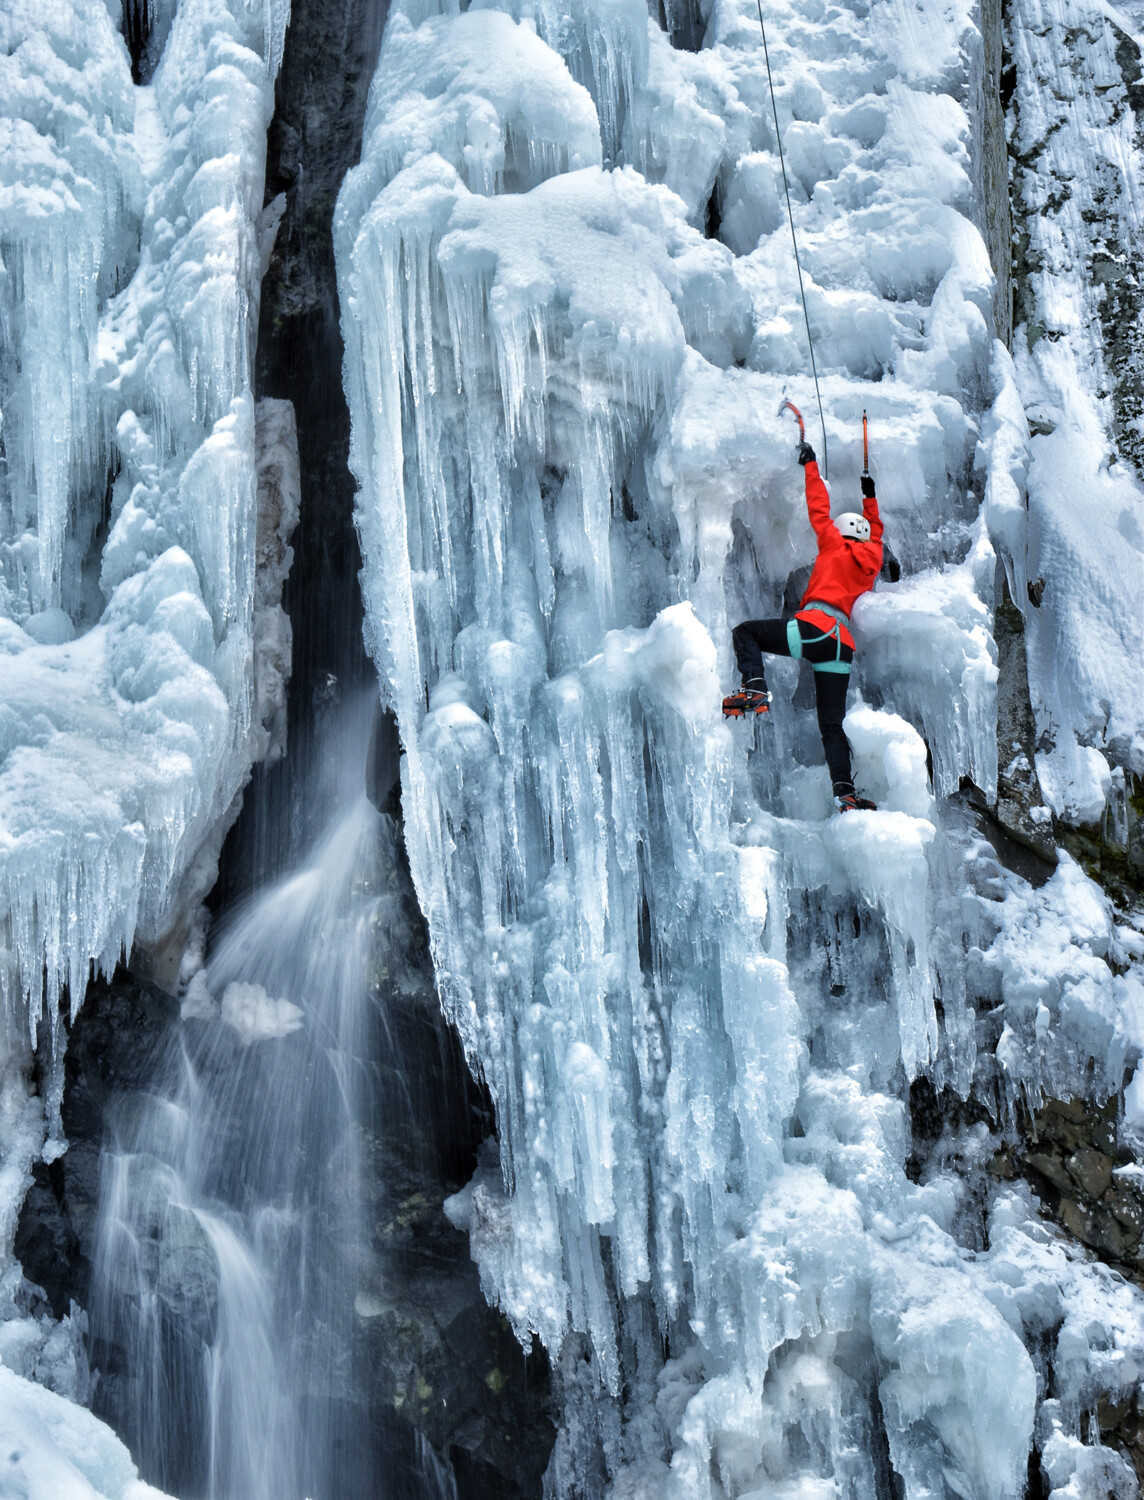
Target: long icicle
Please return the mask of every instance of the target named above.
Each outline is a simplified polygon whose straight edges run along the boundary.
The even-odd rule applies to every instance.
[[[766,39],[761,0],[757,0],[758,10],[777,142],[799,285],[821,426],[823,449],[823,472],[825,478],[829,479],[829,465],[825,425],[814,351],[790,196],[773,82]]]

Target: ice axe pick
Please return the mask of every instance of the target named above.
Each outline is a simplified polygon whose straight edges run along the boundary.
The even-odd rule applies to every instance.
[[[798,423],[800,443],[805,443],[805,426],[801,411],[788,399],[784,398],[780,404],[778,411],[780,417],[788,410],[794,415]]]

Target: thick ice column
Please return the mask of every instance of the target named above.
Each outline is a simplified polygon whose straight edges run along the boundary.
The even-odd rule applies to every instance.
[[[41,1388],[84,1402],[88,1380],[80,1320],[31,1312],[11,1242],[35,1159],[51,1161],[67,1147],[60,1133],[66,990],[74,1017],[93,966],[109,974],[141,937],[161,979],[174,979],[189,914],[214,882],[218,851],[253,759],[281,751],[283,684],[289,668],[289,626],[279,607],[297,506],[297,460],[292,413],[284,402],[256,411],[250,380],[260,281],[277,218],[262,213],[265,143],[288,6],[189,0],[162,10],[162,58],[152,87],[133,88],[127,51],[104,6],[17,3],[0,13],[0,173],[0,396],[6,464],[0,482],[0,1187],[0,1309],[5,1479],[29,1496],[75,1493],[142,1500],[159,1494],[138,1481],[125,1448],[87,1413]],[[39,1029],[47,1075],[30,1084]]]
[[[732,1052],[718,1026],[724,972],[747,1065],[760,1077],[773,1051],[797,1060],[790,993],[760,964],[756,985],[771,992],[770,1021],[752,1020],[738,958],[758,949],[759,933],[724,894],[729,739],[716,718],[715,647],[689,605],[673,606],[670,518],[649,496],[644,454],[668,404],[702,296],[733,317],[743,304],[726,251],[688,228],[683,203],[631,172],[575,166],[587,95],[531,32],[492,12],[412,28],[398,17],[384,46],[364,158],[343,191],[337,232],[356,465],[361,476],[369,629],[405,740],[405,811],[411,861],[430,923],[441,993],[497,1099],[508,1199],[486,1184],[472,1199],[473,1240],[489,1283],[522,1335],[534,1327],[557,1349],[569,1324],[590,1333],[609,1384],[619,1382],[613,1288],[630,1298],[649,1286],[665,1318],[680,1307],[717,1243],[734,1127],[726,1103]],[[776,1168],[782,1106],[743,1091],[757,1176]],[[445,100],[480,99],[440,109],[426,130],[415,68],[429,38],[454,71]],[[500,162],[514,139],[533,137],[524,192],[487,196],[497,177],[473,162]],[[494,32],[511,66],[486,80],[480,58]],[[563,91],[564,144],[549,150],[554,89]]]
[[[562,57],[572,78],[590,92],[598,118],[598,134],[606,164],[620,165],[622,144],[632,106],[646,82],[649,50],[649,25],[647,7],[639,0],[574,0],[568,5],[549,0],[513,0],[505,5],[488,5],[490,10],[507,11],[517,20],[527,20],[547,46]],[[478,0],[478,8],[485,9],[485,0]]]
[[[37,624],[26,568],[5,597],[5,699],[11,717],[0,763],[0,911],[7,954],[0,982],[11,1022],[19,1024],[27,1001],[44,993],[53,1016],[63,987],[80,1004],[91,962],[109,972],[141,931],[151,944],[160,939],[185,876],[234,804],[253,758],[270,745],[262,724],[252,727],[258,562],[255,416],[250,377],[258,288],[276,219],[262,215],[265,140],[288,9],[280,2],[254,13],[238,0],[189,0],[178,8],[151,88],[132,88],[126,51],[100,7],[73,17],[69,7],[7,10],[3,25],[22,28],[3,64],[24,117],[16,126],[22,149],[5,154],[13,226],[42,235],[20,252],[38,274],[63,273],[45,249],[49,227],[80,258],[62,344],[36,312],[35,282],[21,330],[23,370],[4,415],[8,455],[34,454],[46,419],[63,491],[37,493],[40,551],[60,552],[63,514],[78,516],[76,563],[84,564],[88,594]],[[103,557],[84,555],[81,520],[102,513],[107,467],[114,455],[118,467]],[[37,369],[53,389],[39,407],[24,387]],[[36,561],[25,540],[7,558]],[[267,713],[278,695],[263,671]],[[30,283],[5,245],[8,270]],[[209,861],[197,872],[199,894],[209,882]],[[55,90],[69,108],[46,107]],[[280,589],[283,554],[273,564]]]
[[[0,474],[0,608],[19,622],[62,607],[73,616],[91,609],[81,594],[80,569],[103,510],[111,453],[112,412],[93,374],[99,316],[116,285],[129,275],[135,258],[143,182],[132,144],[135,103],[127,54],[106,7],[63,2],[50,7],[15,0],[0,17],[0,335],[0,392],[6,461]],[[40,634],[50,629],[54,615],[39,621]]]

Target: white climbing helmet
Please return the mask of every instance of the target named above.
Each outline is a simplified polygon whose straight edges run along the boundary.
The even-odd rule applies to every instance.
[[[869,541],[871,534],[870,524],[863,514],[853,512],[844,512],[835,519],[834,524],[843,538],[848,538],[863,542]]]

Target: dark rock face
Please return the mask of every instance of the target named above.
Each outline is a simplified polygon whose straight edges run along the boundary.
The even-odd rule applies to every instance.
[[[1134,1165],[1134,1154],[1119,1143],[1117,1125],[1119,1099],[1115,1096],[1097,1110],[1080,1100],[1047,1100],[1042,1108],[1023,1120],[1021,1141],[997,1154],[991,1169],[997,1178],[1025,1177],[1034,1189],[1047,1216],[1098,1255],[1144,1287],[1144,1192],[1137,1177],[1118,1173],[1116,1169]]]
[[[67,1314],[70,1298],[87,1307],[100,1183],[100,1151],[108,1121],[122,1102],[140,1094],[150,1082],[155,1049],[179,1013],[174,1001],[157,989],[123,972],[110,982],[99,977],[89,985],[86,1000],[68,1039],[62,1119],[69,1150],[49,1166],[37,1162],[32,1186],[22,1208],[14,1248],[29,1280],[44,1289],[55,1317]]]
[[[912,1150],[905,1169],[912,1180],[921,1181],[936,1164],[953,1169],[972,1186],[958,1231],[960,1241],[984,1250],[988,1245],[985,1205],[997,1185],[1024,1179],[1034,1192],[1044,1219],[1082,1247],[1078,1254],[1095,1257],[1144,1288],[1144,1196],[1136,1156],[1119,1134],[1119,1098],[1115,1095],[1101,1105],[1078,1099],[1045,1099],[1038,1110],[1019,1107],[1004,1130],[999,1123],[1003,1110],[989,1088],[978,1089],[966,1100],[920,1076],[909,1089]],[[1087,1441],[1102,1444],[1130,1463],[1144,1484],[1144,1390],[1132,1399],[1107,1394],[1099,1398]],[[1051,1338],[1030,1351],[1038,1367],[1046,1406],[1051,1407],[1057,1395]],[[984,1126],[997,1148],[985,1158],[960,1156],[957,1143]],[[1048,1429],[1036,1439],[1030,1457],[1030,1496],[1047,1495],[1040,1459],[1040,1444]]]
[[[467,1236],[451,1227],[441,1210],[441,1196],[420,1174],[391,1176],[377,1202],[375,1245],[383,1272],[374,1288],[361,1297],[360,1345],[356,1353],[377,1419],[422,1435],[453,1472],[460,1496],[509,1497],[538,1496],[555,1434],[547,1415],[550,1371],[539,1344],[527,1360],[506,1321],[483,1301],[475,1268],[469,1260]]]
[[[1005,832],[1053,866],[1057,861],[1051,821],[1047,816],[1035,768],[1036,728],[1029,695],[1024,620],[1011,600],[1002,575],[994,617],[994,636],[998,650],[998,786],[995,817]]]
[[[697,53],[702,48],[710,7],[701,0],[652,0],[648,7],[650,12],[666,33],[674,48]]]
[[[980,86],[980,108],[970,112],[974,131],[974,153],[977,160],[976,179],[981,183],[981,200],[976,211],[997,280],[993,301],[994,334],[1008,347],[1012,344],[1013,310],[1011,275],[1012,249],[1012,218],[1009,191],[1009,163],[1005,132],[1003,88],[1005,64],[1003,37],[1002,0],[983,0],[980,10],[980,25],[983,44]]]
[[[432,978],[427,934],[407,872],[403,870],[408,961],[401,975],[378,974],[375,979],[386,997],[387,1039],[379,1051],[384,1103],[371,1128],[366,1190],[374,1268],[357,1301],[359,1319],[354,1361],[374,1422],[384,1424],[402,1446],[413,1435],[430,1446],[452,1472],[459,1499],[518,1500],[541,1495],[541,1481],[556,1434],[550,1419],[549,1364],[539,1345],[526,1357],[506,1321],[484,1301],[465,1233],[454,1228],[443,1212],[443,1200],[466,1184],[475,1169],[479,1148],[492,1134],[493,1120],[487,1093],[472,1080],[456,1037],[441,1018]]]
[[[1057,840],[1107,892],[1118,905],[1127,908],[1136,906],[1144,889],[1144,781],[1121,765],[1113,771],[1113,791],[1100,822],[1086,827],[1073,828],[1059,823],[1055,824]]]
[[[1018,1142],[1005,1146],[993,1159],[989,1171],[1000,1180],[1024,1177],[1037,1195],[1043,1214],[1072,1238],[1137,1285],[1144,1287],[1144,1191],[1138,1176],[1120,1173],[1116,1169],[1135,1165],[1135,1154],[1120,1141],[1118,1131],[1119,1099],[1115,1095],[1098,1109],[1079,1099],[1047,1100],[1038,1111],[1020,1114]],[[1102,1444],[1117,1450],[1130,1462],[1144,1485],[1144,1394],[1140,1392],[1135,1401],[1102,1397],[1096,1415]]]
[[[257,396],[290,399],[296,414],[301,482],[300,522],[293,538],[295,557],[282,599],[293,630],[293,664],[288,696],[288,755],[272,767],[257,766],[245,796],[245,815],[230,837],[211,904],[217,910],[290,863],[324,823],[327,809],[299,795],[309,779],[321,727],[346,693],[363,692],[374,683],[363,645],[363,611],[358,585],[361,560],[352,517],[356,485],[348,467],[350,420],[342,389],[342,346],[332,235],[333,211],[344,174],[358,160],[367,96],[389,7],[383,0],[295,0],[276,92],[276,110],[268,138],[266,200],[284,193],[286,204],[270,265],[262,283],[255,379]]]
[[[1115,416],[1113,430],[1120,453],[1134,464],[1138,473],[1144,472],[1144,433],[1140,427],[1144,409],[1144,280],[1141,276],[1139,255],[1117,234],[1118,224],[1102,224],[1098,205],[1092,220],[1094,232],[1088,269],[1094,285],[1104,288],[1099,307],[1106,359],[1114,381],[1112,394]],[[1134,114],[1136,148],[1144,148],[1144,56],[1138,43],[1110,19],[1108,23],[1115,43],[1114,56],[1124,89],[1123,108]]]

